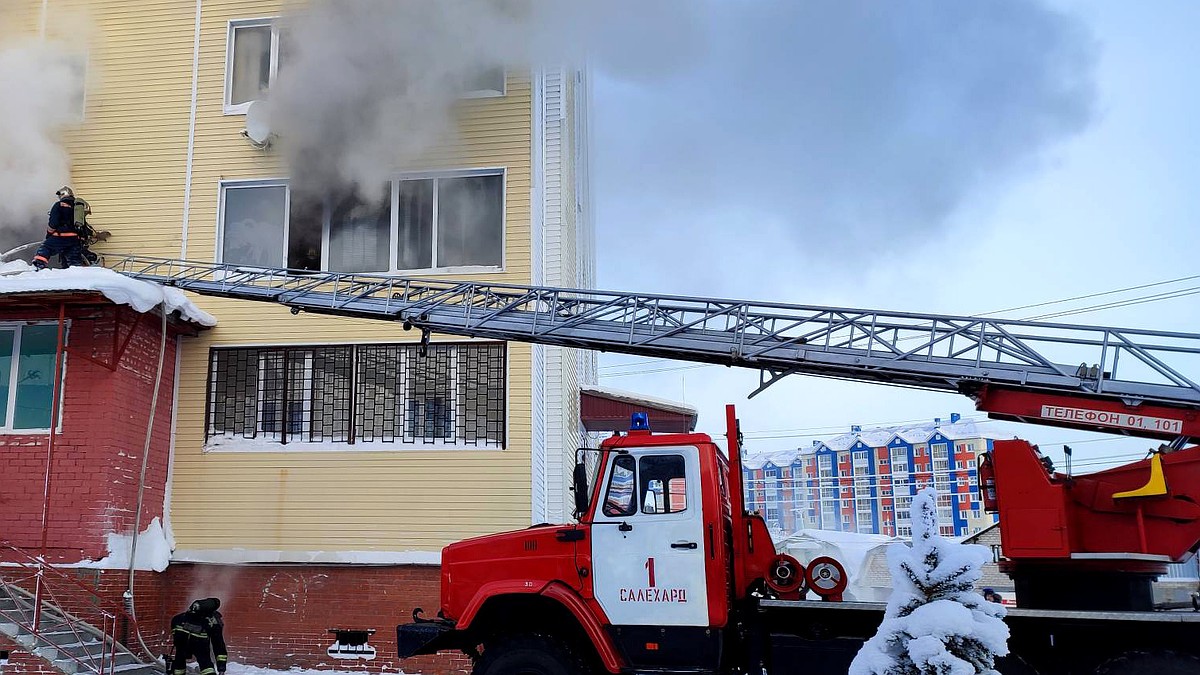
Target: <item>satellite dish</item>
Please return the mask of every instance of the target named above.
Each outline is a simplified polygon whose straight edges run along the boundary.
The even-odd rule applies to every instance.
[[[242,133],[255,147],[264,148],[269,146],[274,135],[270,129],[269,118],[269,109],[264,101],[254,101],[247,108],[245,120],[245,128]]]

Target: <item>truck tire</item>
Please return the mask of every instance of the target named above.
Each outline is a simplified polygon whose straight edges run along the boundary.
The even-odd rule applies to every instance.
[[[1169,651],[1139,652],[1126,652],[1101,664],[1095,671],[1096,675],[1200,675],[1200,659],[1190,654]]]
[[[521,635],[501,638],[492,644],[486,644],[483,652],[472,671],[472,675],[588,675],[593,670],[583,657],[577,654],[561,641],[544,635]]]

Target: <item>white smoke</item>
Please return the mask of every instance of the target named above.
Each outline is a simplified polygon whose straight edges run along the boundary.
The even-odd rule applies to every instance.
[[[31,241],[39,236],[56,189],[70,181],[70,157],[60,138],[61,131],[79,120],[83,82],[79,68],[71,62],[66,45],[50,41],[29,40],[0,43],[0,139],[0,229],[6,234],[17,232],[28,234]]]
[[[696,15],[684,0],[662,0],[647,7],[631,0],[562,2],[545,0],[320,0],[283,20],[278,79],[269,94],[271,124],[290,169],[294,187],[326,195],[331,189],[354,187],[369,200],[391,173],[456,138],[454,109],[471,80],[491,69],[525,70],[541,65],[581,64],[585,54],[607,58],[615,69],[637,76],[652,62],[656,68],[686,60]]]

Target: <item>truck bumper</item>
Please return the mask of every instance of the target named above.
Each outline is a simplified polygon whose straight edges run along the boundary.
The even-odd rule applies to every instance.
[[[443,650],[462,649],[462,633],[456,630],[452,626],[439,622],[430,621],[397,625],[397,640],[399,656],[401,659],[419,655],[432,654]]]

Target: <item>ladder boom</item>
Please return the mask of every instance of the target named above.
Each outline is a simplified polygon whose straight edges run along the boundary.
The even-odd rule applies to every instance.
[[[396,321],[430,332],[571,347],[758,369],[767,375],[763,387],[786,375],[800,374],[958,392],[980,398],[989,389],[1047,392],[1133,407],[1150,402],[1187,411],[1200,410],[1200,387],[1183,372],[1200,370],[1200,334],[971,317],[756,302],[710,298],[341,273],[320,273],[106,254],[106,264],[124,275],[206,295],[279,303],[298,311]],[[1190,435],[1173,429],[1158,437]]]

